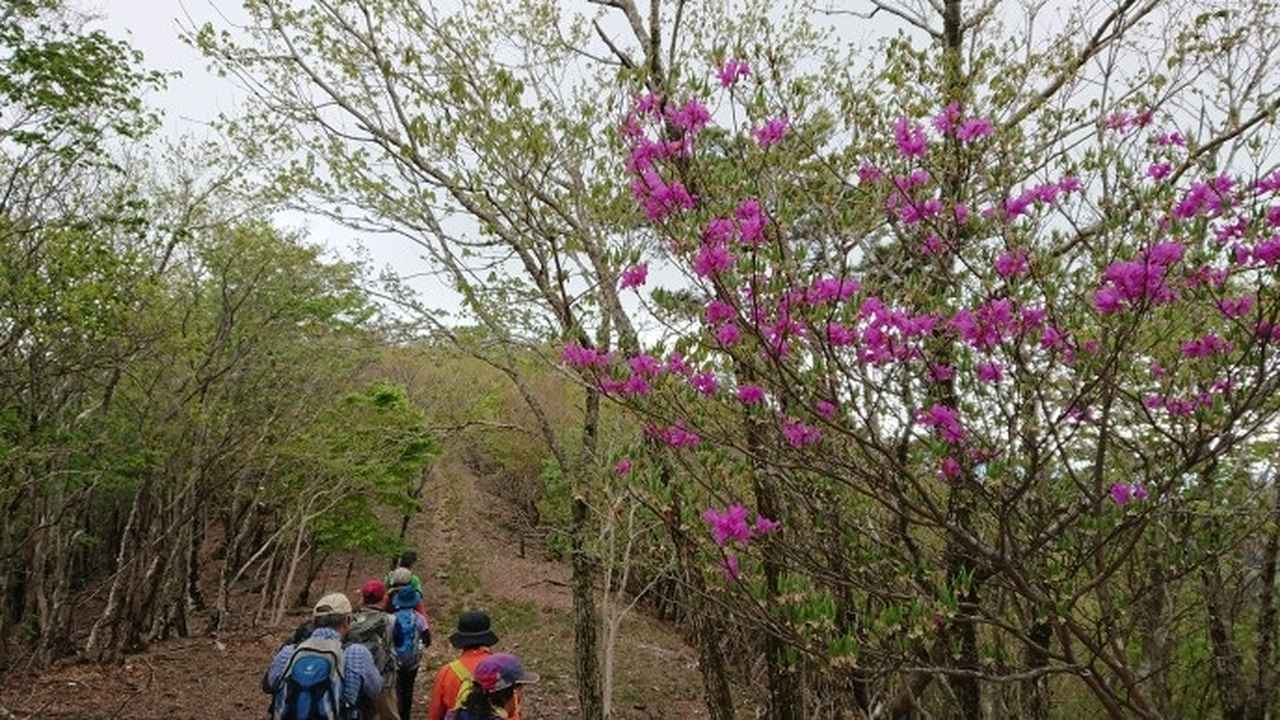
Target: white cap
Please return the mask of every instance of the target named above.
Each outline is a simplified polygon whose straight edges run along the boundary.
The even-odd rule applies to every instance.
[[[352,613],[352,605],[344,593],[331,593],[321,598],[314,608],[313,615],[317,617],[329,615],[348,615]]]

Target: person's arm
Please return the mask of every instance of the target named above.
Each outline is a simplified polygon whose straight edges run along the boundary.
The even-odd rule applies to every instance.
[[[285,645],[277,652],[263,677],[263,684],[262,688],[264,692],[269,694],[273,692],[275,687],[282,676],[289,659],[294,649],[294,645]]]
[[[443,720],[449,709],[444,699],[446,689],[447,675],[453,675],[447,665],[440,667],[433,684],[428,703],[428,720]]]
[[[417,637],[422,638],[422,647],[431,647],[431,624],[426,621],[426,615],[422,615],[419,611],[412,615],[417,621]]]
[[[372,700],[381,692],[383,685],[383,678],[369,650],[364,645],[354,644],[348,646],[344,654],[343,700],[349,706],[354,707],[359,701],[361,695]]]

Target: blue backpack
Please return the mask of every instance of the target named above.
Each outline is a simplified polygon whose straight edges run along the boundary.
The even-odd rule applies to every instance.
[[[410,586],[406,586],[393,596],[392,605],[395,620],[392,635],[396,665],[401,668],[417,667],[422,651],[422,644],[417,622],[417,615],[415,608],[421,600],[421,594]]]
[[[341,716],[341,693],[343,652],[341,641],[336,639],[310,639],[297,645],[274,689],[271,720],[339,720]]]

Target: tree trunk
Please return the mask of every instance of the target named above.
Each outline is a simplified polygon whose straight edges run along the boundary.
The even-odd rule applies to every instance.
[[[594,589],[593,567],[585,546],[588,507],[584,498],[576,496],[573,501],[571,536],[572,558],[572,588],[575,623],[575,661],[580,709],[579,717],[583,720],[604,720],[604,706],[601,691],[601,673],[598,635],[599,619],[595,602]]]
[[[699,668],[703,679],[704,700],[710,720],[735,720],[734,703],[729,683],[726,663],[720,644],[724,631],[719,621],[708,612],[705,601],[706,589],[702,571],[694,562],[692,545],[683,529],[683,494],[678,486],[672,482],[670,467],[664,462],[661,469],[663,483],[671,493],[671,508],[666,521],[667,530],[677,554],[678,570],[688,589],[684,603],[680,603],[692,622],[695,641],[699,656]]]
[[[122,534],[120,546],[116,561],[115,574],[111,584],[106,607],[91,628],[85,651],[87,657],[97,660],[106,660],[112,642],[106,640],[105,633],[114,634],[127,584],[126,579],[130,576],[129,567],[135,559],[128,557],[132,538],[137,534],[139,518],[145,495],[149,492],[149,480],[139,488],[134,497],[129,516]]]
[[[300,517],[297,533],[284,579],[278,593],[277,605],[271,620],[272,626],[277,625],[283,620],[287,607],[287,598],[289,589],[292,585],[298,566],[305,551],[303,546],[306,535],[306,523],[304,517]]]

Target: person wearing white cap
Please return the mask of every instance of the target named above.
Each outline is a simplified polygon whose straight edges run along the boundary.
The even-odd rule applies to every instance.
[[[372,655],[364,645],[356,643],[343,647],[342,642],[351,625],[352,605],[343,593],[331,593],[321,598],[313,610],[313,631],[304,642],[286,645],[277,652],[268,670],[265,685],[272,694],[272,718],[303,716],[336,720],[349,716],[363,698],[373,701],[382,690],[383,680]]]

